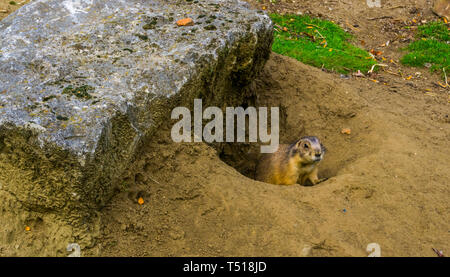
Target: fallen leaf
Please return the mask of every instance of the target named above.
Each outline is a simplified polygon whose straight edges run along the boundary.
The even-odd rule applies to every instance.
[[[370,52],[371,53],[374,55],[378,55],[377,56],[382,54],[382,52],[381,51],[377,51],[373,49],[371,49]]]
[[[345,128],[341,130],[342,135],[343,134],[350,135],[351,133],[351,129],[349,128]]]
[[[25,231],[30,231],[32,229],[28,226],[26,226],[25,229]]]

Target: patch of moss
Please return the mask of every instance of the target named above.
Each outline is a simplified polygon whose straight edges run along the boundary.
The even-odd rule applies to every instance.
[[[43,98],[43,102],[46,102],[54,98],[56,98],[56,96],[55,95],[51,95]]]
[[[144,25],[143,28],[144,30],[155,29],[155,28],[157,24],[157,20],[158,20],[155,16],[151,21]]]
[[[136,36],[142,40],[147,41],[149,39],[147,35],[137,34],[134,35]]]
[[[275,25],[273,51],[280,54],[292,57],[306,64],[321,68],[325,68],[329,70],[346,74],[357,70],[368,71],[376,61],[370,56],[368,52],[351,44],[352,35],[344,31],[341,27],[330,21],[313,18],[307,16],[289,15],[269,14]]]
[[[155,25],[149,24],[146,24],[142,27],[144,30],[155,29]]]
[[[91,99],[92,97],[93,96],[88,93],[95,90],[94,88],[88,85],[84,85],[76,88],[71,87],[73,86],[69,86],[65,88],[64,89],[62,93],[65,94],[73,95],[79,98],[87,100]]]
[[[65,121],[69,120],[69,118],[64,116],[58,115],[57,114],[56,119],[63,121]]]
[[[207,30],[215,30],[218,28],[214,25],[207,25],[209,26],[205,26],[204,29]]]

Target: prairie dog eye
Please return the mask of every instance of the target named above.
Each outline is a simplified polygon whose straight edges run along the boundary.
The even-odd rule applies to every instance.
[[[309,149],[309,147],[306,143],[303,145],[305,149]]]

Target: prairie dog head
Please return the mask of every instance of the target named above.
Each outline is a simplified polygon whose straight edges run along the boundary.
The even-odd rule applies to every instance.
[[[293,149],[294,154],[298,154],[301,158],[301,162],[307,164],[318,163],[323,159],[325,152],[325,148],[317,137],[313,136],[306,136],[308,137],[303,137],[294,144]]]

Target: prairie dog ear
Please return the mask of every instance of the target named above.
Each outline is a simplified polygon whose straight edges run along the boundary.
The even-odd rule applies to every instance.
[[[307,150],[311,148],[310,142],[308,140],[300,139],[296,144],[296,148],[299,149]]]

